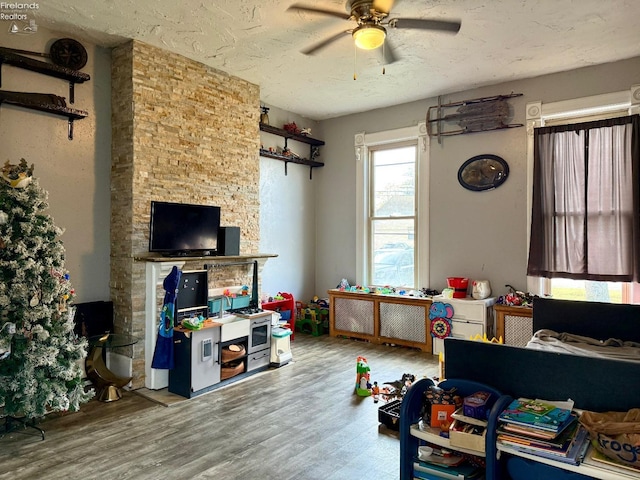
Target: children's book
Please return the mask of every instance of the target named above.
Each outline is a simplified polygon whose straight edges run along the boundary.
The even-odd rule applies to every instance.
[[[568,451],[577,438],[579,422],[575,422],[555,439],[550,440],[534,439],[534,438],[511,434],[498,429],[498,434],[497,439],[499,443],[513,447],[524,448],[561,455],[566,455]]]
[[[533,448],[526,446],[505,445],[508,447],[521,452],[546,458],[569,464],[578,465],[583,459],[589,444],[589,438],[588,431],[581,425],[579,425],[574,440],[565,453],[537,448]]]
[[[558,433],[569,425],[573,420],[570,409],[560,408],[540,400],[536,400],[520,398],[513,401],[499,416],[500,421]]]
[[[555,447],[559,447],[565,443],[568,439],[572,438],[576,430],[578,422],[576,415],[572,415],[573,420],[559,432],[555,432],[542,430],[509,423],[503,423],[499,424],[497,431],[499,435],[517,438],[528,442]]]

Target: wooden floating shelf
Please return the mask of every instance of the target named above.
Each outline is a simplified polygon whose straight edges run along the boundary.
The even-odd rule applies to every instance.
[[[83,83],[90,80],[90,75],[83,72],[78,71],[65,67],[37,60],[21,55],[15,53],[10,49],[4,47],[0,47],[0,63],[5,63],[25,69],[62,79],[75,83]]]
[[[5,99],[0,99],[0,103],[10,104],[24,108],[31,109],[54,114],[67,117],[67,118],[75,120],[85,118],[88,116],[88,112],[52,104],[31,104]]]
[[[42,74],[69,81],[69,103],[74,104],[74,87],[76,83],[83,83],[90,80],[90,75],[82,72],[65,67],[33,59],[16,53],[11,49],[4,47],[0,47],[0,67],[4,63],[20,68]],[[0,70],[0,87],[2,82]]]
[[[290,139],[304,143],[314,146],[321,146],[325,145],[325,142],[305,135],[291,133],[289,131],[261,123],[260,126],[260,130],[265,132],[274,134],[282,137],[288,139]]]
[[[287,163],[292,163],[309,166],[310,167],[309,178],[311,181],[312,177],[313,168],[319,167],[323,167],[325,163],[310,160],[303,158],[296,157],[284,155],[279,154],[268,151],[269,150],[260,149],[260,156],[261,156],[278,160],[285,162],[285,177],[288,173],[287,168]]]
[[[9,99],[0,99],[0,104],[4,103],[28,109],[54,114],[68,118],[68,137],[71,141],[73,138],[73,121],[76,120],[85,118],[88,116],[88,112],[81,110],[74,109],[53,104],[34,104],[21,102]]]
[[[315,167],[320,167],[324,166],[324,163],[310,160],[303,158],[296,157],[279,154],[266,150],[260,148],[260,156],[271,158],[283,161],[288,162]]]
[[[260,123],[260,130],[264,132],[273,134],[285,138],[284,150],[288,150],[288,141],[289,139],[303,143],[308,144],[310,149],[309,156],[313,159],[319,152],[319,147],[325,145],[325,142],[305,135],[295,134],[283,129]],[[311,167],[309,178],[312,179],[313,168],[324,166],[324,163],[295,156],[279,154],[262,148],[261,147],[259,155],[261,156],[278,160],[285,162],[285,175],[287,175],[287,166],[290,162]]]

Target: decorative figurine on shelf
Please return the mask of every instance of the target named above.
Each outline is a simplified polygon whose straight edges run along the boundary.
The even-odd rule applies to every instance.
[[[300,128],[299,128],[295,122],[292,122],[284,124],[283,129],[288,132],[294,134],[300,134],[301,132]]]
[[[260,108],[261,112],[260,119],[260,123],[264,125],[269,125],[269,118],[268,113],[269,109],[270,108],[263,105]]]
[[[320,151],[318,147],[316,146],[312,146],[311,149],[311,157],[310,159],[315,162],[320,155]]]

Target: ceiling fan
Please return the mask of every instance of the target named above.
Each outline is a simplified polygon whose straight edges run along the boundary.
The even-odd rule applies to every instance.
[[[346,13],[299,4],[292,4],[287,10],[314,13],[336,17],[345,20],[354,21],[358,24],[353,28],[341,32],[302,50],[303,54],[312,55],[334,42],[350,34],[354,41],[356,47],[366,50],[372,50],[380,47],[384,44],[384,51],[385,63],[390,64],[397,60],[392,48],[385,40],[387,36],[387,29],[413,29],[437,31],[454,34],[458,32],[461,26],[461,21],[453,21],[415,18],[389,18],[395,0],[348,0],[347,8],[350,13]]]

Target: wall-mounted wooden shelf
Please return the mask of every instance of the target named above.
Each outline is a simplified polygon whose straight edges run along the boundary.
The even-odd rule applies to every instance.
[[[3,63],[38,73],[69,81],[69,103],[74,104],[74,87],[76,83],[83,83],[90,80],[90,76],[83,72],[78,71],[62,66],[33,59],[23,55],[16,53],[10,48],[0,47],[0,87],[2,84],[1,68]],[[29,109],[46,112],[65,117],[68,119],[68,139],[73,140],[73,124],[74,120],[85,118],[88,116],[88,112],[54,104],[29,102],[11,98],[4,98],[0,97],[0,104],[5,103]]]
[[[0,67],[4,63],[24,69],[54,77],[69,81],[69,103],[74,104],[74,87],[75,83],[83,83],[90,80],[90,75],[83,72],[70,69],[69,68],[37,60],[15,53],[10,48],[0,47]],[[1,85],[1,69],[0,71],[0,87]]]
[[[286,139],[291,139],[314,146],[321,146],[325,145],[325,142],[308,136],[299,134],[295,134],[283,129],[264,124],[260,124],[260,130],[266,132],[274,134],[282,137]]]
[[[50,113],[68,118],[68,137],[71,141],[73,138],[73,121],[76,120],[85,118],[88,116],[88,112],[81,110],[74,109],[53,104],[40,104],[26,103],[11,99],[3,98],[0,90],[0,105],[4,103],[13,105],[29,109]]]
[[[292,133],[286,130],[260,123],[260,130],[269,133],[285,138],[284,150],[288,150],[288,141],[289,139],[310,145],[310,159],[302,158],[295,156],[276,153],[262,148],[260,150],[260,156],[279,160],[285,162],[285,175],[287,175],[287,167],[288,163],[292,163],[309,166],[310,168],[310,174],[309,178],[312,179],[313,168],[325,166],[323,162],[319,162],[312,159],[318,155],[319,147],[325,145],[325,142],[308,136]]]

